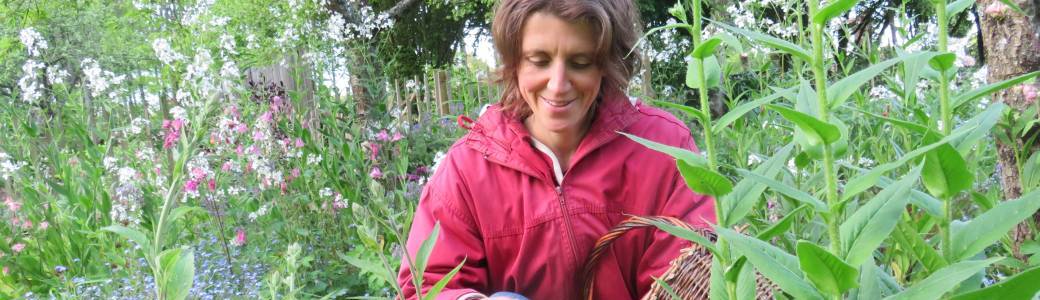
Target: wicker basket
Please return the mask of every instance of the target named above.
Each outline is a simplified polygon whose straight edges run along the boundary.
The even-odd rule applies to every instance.
[[[668,284],[681,299],[708,299],[710,282],[712,254],[698,244],[694,243],[689,247],[680,251],[680,255],[673,260],[668,270],[659,278]],[[624,221],[614,227],[599,239],[585,263],[581,274],[583,282],[582,293],[582,299],[592,299],[591,292],[594,286],[594,277],[597,262],[611,243],[627,231],[638,228],[648,227],[653,228],[651,221],[660,221],[668,223],[684,228],[696,231],[711,240],[715,240],[715,234],[707,229],[696,228],[678,219],[670,217],[642,217],[634,216]],[[774,285],[759,274],[756,274],[756,299],[773,299]],[[660,299],[671,299],[669,293],[655,281],[643,299],[649,300]]]

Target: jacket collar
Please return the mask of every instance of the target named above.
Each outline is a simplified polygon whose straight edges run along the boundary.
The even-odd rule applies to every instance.
[[[463,138],[463,144],[482,153],[486,159],[552,183],[552,169],[543,163],[539,153],[530,143],[531,136],[520,120],[513,118],[501,110],[499,104],[490,107],[477,121],[470,132]],[[617,132],[625,129],[639,118],[637,104],[621,93],[610,96],[605,95],[597,105],[595,115],[588,131],[572,157],[572,166],[577,166],[581,159],[619,136]]]

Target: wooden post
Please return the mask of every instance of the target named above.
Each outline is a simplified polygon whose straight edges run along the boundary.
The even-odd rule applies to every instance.
[[[414,102],[416,113],[416,120],[421,123],[425,121],[423,115],[425,110],[423,106],[424,91],[423,91],[422,87],[424,84],[421,75],[416,75],[414,80],[415,84],[415,87],[413,92],[415,96],[414,98]]]
[[[651,62],[649,58],[645,52],[640,52],[641,63],[643,70],[641,79],[642,83],[643,95],[646,99],[643,100],[649,101],[655,98],[654,92],[652,84],[651,67]]]
[[[443,70],[437,70],[435,73],[435,80],[437,96],[436,98],[438,110],[438,112],[441,116],[448,115],[449,111],[450,93],[450,86],[448,80],[448,75],[447,71]]]

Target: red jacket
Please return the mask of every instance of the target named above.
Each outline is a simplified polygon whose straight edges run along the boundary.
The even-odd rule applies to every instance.
[[[663,215],[677,217],[699,226],[715,222],[713,201],[708,197],[692,193],[679,175],[673,158],[649,149],[615,132],[622,131],[662,143],[697,151],[687,126],[667,112],[622,98],[602,99],[589,130],[574,154],[561,186],[557,186],[551,160],[531,144],[529,133],[518,120],[507,118],[496,105],[488,109],[467,134],[452,146],[424,189],[416,212],[407,244],[407,254],[413,257],[438,220],[441,231],[428,262],[423,283],[424,292],[465,259],[465,264],[437,299],[455,299],[467,293],[480,292],[488,295],[498,291],[512,291],[533,299],[577,299],[581,288],[578,276],[584,261],[597,239],[629,215]],[[670,262],[689,242],[658,231],[635,230],[618,239],[599,261],[593,297],[597,299],[637,299],[647,292],[653,280],[667,269]],[[404,260],[398,279],[406,299],[416,299],[410,272]]]

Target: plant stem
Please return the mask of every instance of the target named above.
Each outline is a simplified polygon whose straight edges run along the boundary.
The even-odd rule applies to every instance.
[[[830,144],[824,143],[824,169],[826,181],[826,200],[830,210],[829,215],[824,219],[827,223],[830,242],[830,249],[833,254],[840,256],[844,255],[840,250],[840,240],[838,226],[840,215],[837,200],[837,180],[834,166],[835,160]],[[823,55],[822,24],[811,23],[810,27],[814,58],[811,63],[815,79],[815,88],[817,92],[818,111],[820,119],[825,122],[829,122],[829,105],[826,91],[827,85],[826,72],[823,66]],[[815,15],[818,9],[818,2],[813,0],[808,2],[810,16]]]

